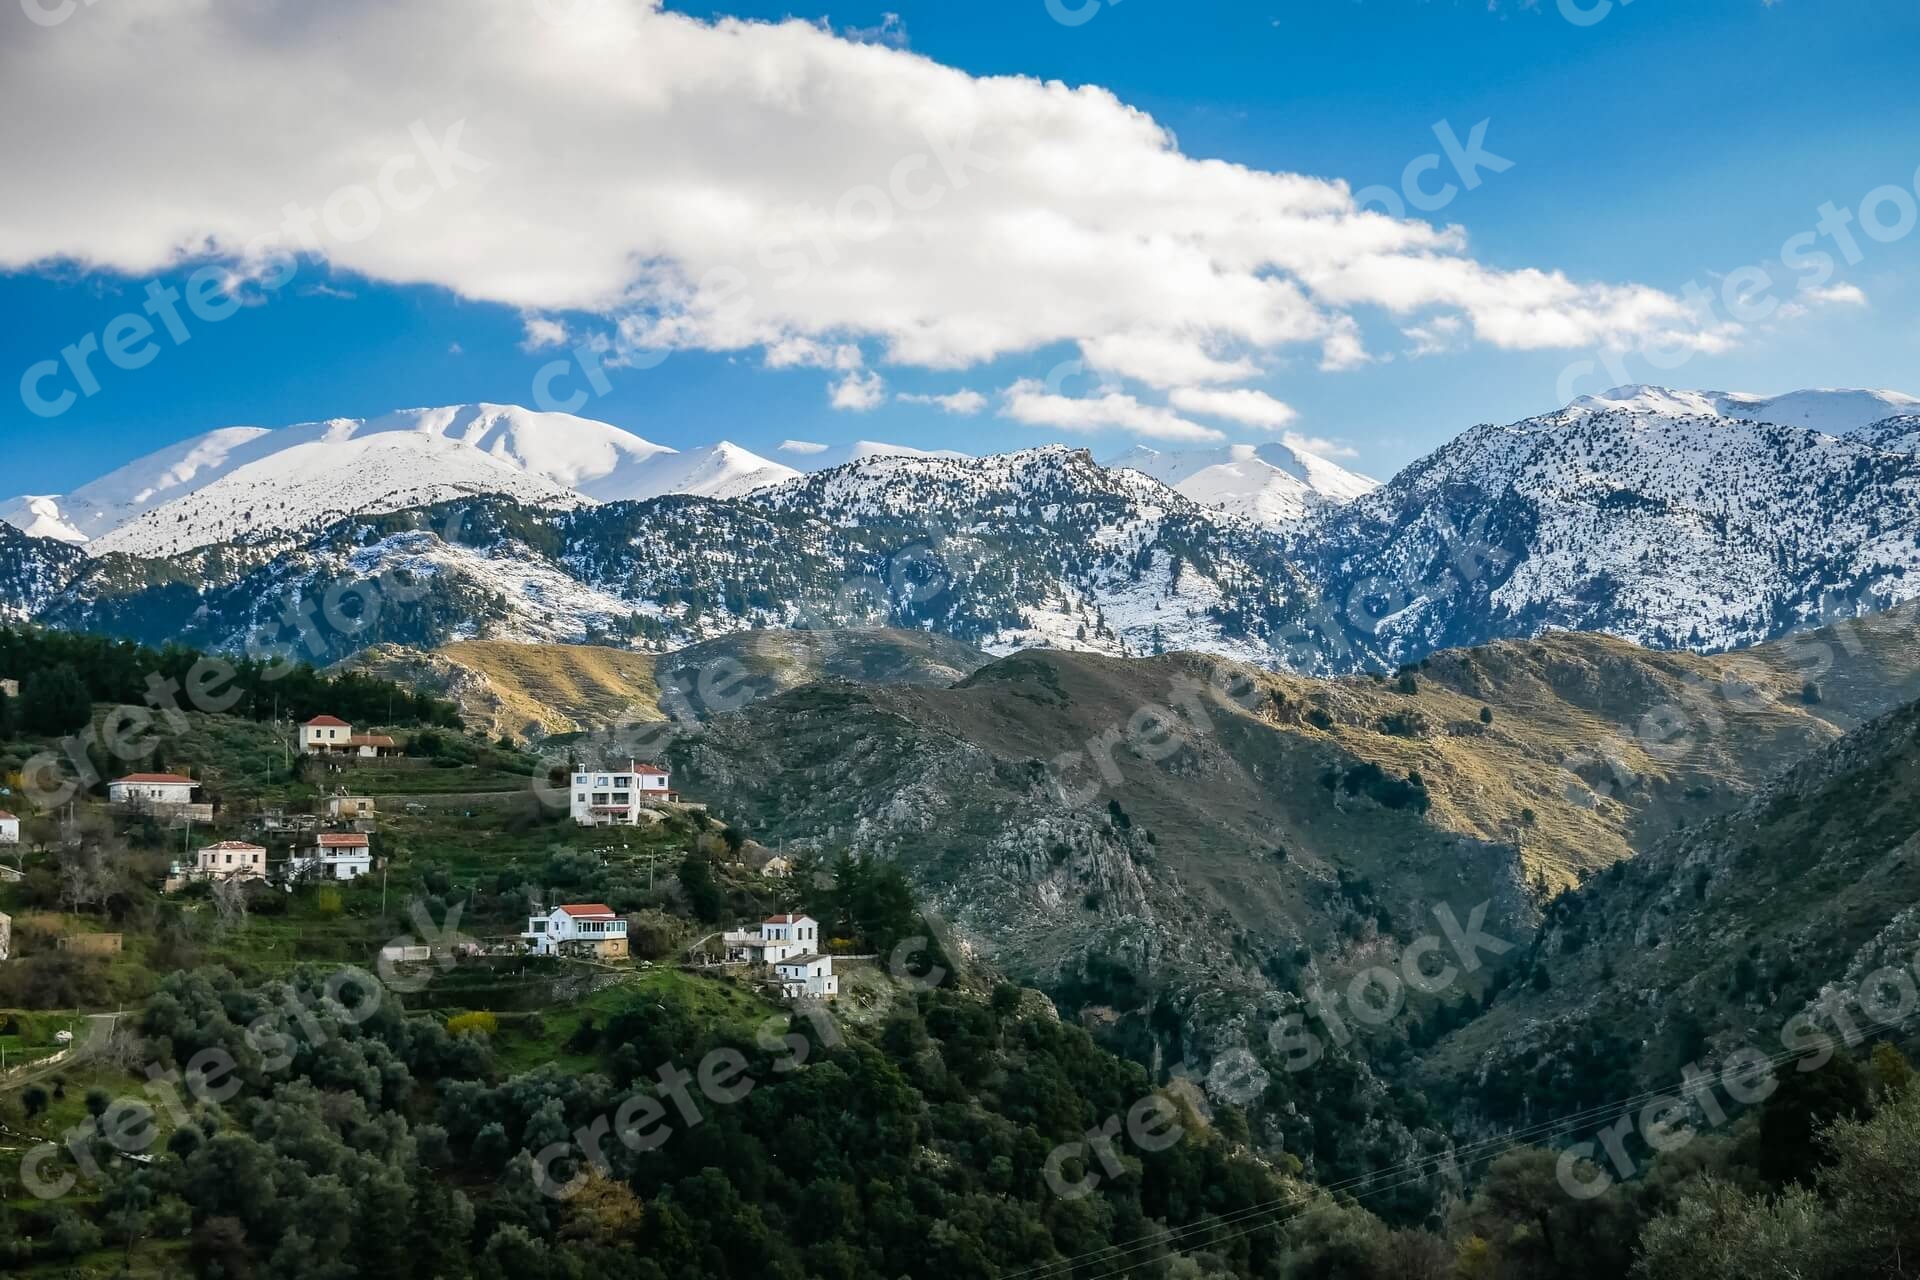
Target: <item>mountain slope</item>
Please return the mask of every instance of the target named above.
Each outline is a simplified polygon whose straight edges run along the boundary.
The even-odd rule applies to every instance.
[[[1876,1020],[1853,1003],[1863,978],[1885,966],[1907,967],[1920,941],[1920,704],[1907,704],[1786,770],[1738,810],[1677,834],[1553,902],[1524,966],[1548,974],[1542,982],[1515,983],[1489,1011],[1434,1049],[1424,1068],[1439,1087],[1459,1088],[1485,1118],[1501,1123],[1539,1120],[1606,1100],[1581,1046],[1621,1044],[1643,1047],[1613,1065],[1629,1073],[1615,1093],[1675,1084],[1689,1060],[1711,1068],[1729,1051],[1752,1044],[1773,1053],[1785,1023],[1834,992],[1857,1026],[1871,1029]]]
[[[832,678],[874,684],[952,684],[988,661],[987,656],[950,640],[920,632],[877,629],[862,631],[747,631],[658,656],[602,646],[460,641],[429,652],[390,644],[365,651],[345,665],[432,691],[455,702],[469,728],[492,738],[504,735],[533,739],[729,710],[806,683]]]
[[[1380,490],[1314,519],[1289,541],[1295,557],[1333,599],[1351,601],[1350,617],[1379,652],[1403,661],[1438,648],[1557,628],[1604,631],[1649,645],[1717,650],[1762,640],[1808,622],[1880,609],[1920,594],[1920,457],[1872,443],[1792,426],[1587,406],[1501,427],[1479,426],[1401,473]]]
[[[1234,444],[1217,449],[1163,452],[1141,446],[1106,460],[1108,468],[1130,468],[1156,479],[1203,506],[1273,527],[1287,527],[1323,508],[1341,505],[1376,489],[1379,483],[1288,445],[1277,442],[1259,445]]]
[[[82,567],[85,555],[63,540],[30,536],[5,523],[0,523],[0,621],[19,622],[30,620],[51,602],[59,591]]]

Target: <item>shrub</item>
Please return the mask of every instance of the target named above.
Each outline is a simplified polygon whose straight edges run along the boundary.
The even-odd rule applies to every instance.
[[[493,1036],[497,1035],[499,1027],[498,1020],[494,1013],[487,1011],[473,1011],[454,1016],[448,1020],[446,1026],[449,1033],[458,1036],[478,1033]]]
[[[1494,718],[1494,714],[1490,706],[1482,706],[1479,713],[1480,722],[1484,725],[1492,725]]]

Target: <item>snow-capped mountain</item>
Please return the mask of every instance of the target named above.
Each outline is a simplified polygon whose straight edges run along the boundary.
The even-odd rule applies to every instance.
[[[1313,518],[1289,540],[1305,570],[1390,658],[1409,661],[1437,648],[1559,628],[1612,632],[1649,646],[1718,650],[1757,642],[1809,621],[1876,610],[1920,595],[1920,456],[1912,451],[1914,419],[1870,422],[1873,413],[1909,398],[1886,392],[1802,392],[1776,399],[1634,387],[1576,402],[1565,410],[1508,425],[1476,427],[1361,499]],[[1746,418],[1761,408],[1824,424],[1834,432]]]
[[[680,452],[663,448],[643,462],[620,470],[582,490],[600,501],[643,500],[670,494],[686,494],[723,499],[742,498],[755,491],[796,478],[800,471],[767,459],[728,441]]]
[[[1894,416],[1920,413],[1920,399],[1891,390],[1803,390],[1772,397],[1743,393],[1679,390],[1651,385],[1630,385],[1575,400],[1565,412],[1624,413],[1676,417],[1720,417],[1802,427],[1830,435],[1850,436]]]
[[[804,472],[818,472],[834,469],[871,458],[886,457],[940,458],[964,461],[972,455],[950,450],[924,450],[880,442],[861,440],[848,445],[828,447],[797,441],[788,441],[776,451],[792,466]]]
[[[618,457],[540,456],[537,437],[502,430],[484,449],[443,430],[341,430],[314,456],[283,447],[240,465],[223,456],[215,480],[149,510],[91,545],[164,549],[160,560],[90,557],[67,543],[10,533],[0,551],[0,610],[46,624],[230,648],[295,600],[340,580],[402,568],[431,582],[426,597],[341,643],[435,643],[458,636],[598,640],[664,649],[745,628],[871,619],[938,632],[993,651],[1040,645],[1120,653],[1190,647],[1312,672],[1413,661],[1438,648],[1563,628],[1607,631],[1656,647],[1728,648],[1779,635],[1803,622],[1871,611],[1920,595],[1920,414],[1875,415],[1910,402],[1895,392],[1805,392],[1777,398],[1626,387],[1513,425],[1476,427],[1380,487],[1275,449],[1122,456],[1130,467],[1100,467],[1086,451],[1053,446],[975,459],[873,450],[833,470],[798,473],[726,444],[679,454],[631,438]],[[1284,527],[1219,509],[1230,496],[1312,492],[1320,504]],[[420,504],[457,497],[462,519]],[[1747,418],[1764,410],[1828,429]]]
[[[258,427],[232,427],[212,431],[169,446],[127,464],[63,496],[24,497],[0,503],[0,520],[32,535],[79,543],[95,539],[159,506],[207,484],[257,456],[246,447],[271,433]]]
[[[1379,482],[1346,470],[1325,459],[1285,443],[1275,442],[1260,445],[1234,444],[1215,449],[1162,452],[1140,446],[1106,460],[1107,467],[1134,469],[1171,487],[1201,505],[1276,528],[1293,525],[1314,511],[1348,502],[1376,489]]]
[[[401,510],[467,495],[495,493],[538,505],[640,499],[674,492],[734,498],[799,473],[726,442],[683,454],[606,423],[562,413],[541,413],[514,406],[478,404],[398,411],[373,419],[334,418],[271,430],[243,426],[210,432],[141,458],[63,497],[35,496],[0,503],[0,519],[31,534],[87,544],[90,552],[165,556],[221,542],[313,531],[346,515]]]

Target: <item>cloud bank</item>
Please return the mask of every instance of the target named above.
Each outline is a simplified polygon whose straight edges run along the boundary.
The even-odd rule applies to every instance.
[[[870,362],[949,371],[1067,343],[1103,372],[1184,396],[1176,406],[1265,427],[1288,421],[1275,401],[1205,398],[1205,391],[1251,380],[1299,346],[1324,370],[1355,368],[1369,361],[1357,317],[1376,310],[1412,333],[1437,314],[1466,341],[1513,349],[1622,345],[1652,334],[1685,344],[1695,325],[1680,299],[1643,285],[1579,282],[1552,268],[1496,269],[1473,258],[1463,231],[1358,208],[1345,182],[1185,155],[1167,130],[1105,89],[1013,77],[976,77],[883,41],[853,39],[805,22],[702,21],[664,11],[652,0],[350,0],[145,0],[85,6],[54,28],[0,5],[0,108],[23,125],[0,134],[0,167],[33,180],[12,184],[0,215],[0,269],[60,262],[139,275],[204,257],[257,261],[276,250],[305,250],[377,281],[431,285],[526,312],[529,348],[563,341],[565,312],[616,316],[622,336],[655,348],[759,352],[768,365],[833,369],[833,403],[866,410],[886,394]],[[1006,401],[1027,422],[1100,423],[1165,439],[1208,440],[1219,433],[1127,396],[1104,395],[1078,410],[1016,387]],[[376,191],[382,213],[370,231],[355,223],[356,190]],[[319,212],[302,233],[288,230],[288,208]]]

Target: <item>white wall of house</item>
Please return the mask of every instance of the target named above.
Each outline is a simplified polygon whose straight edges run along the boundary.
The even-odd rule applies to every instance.
[[[371,855],[369,846],[311,847],[288,861],[288,878],[296,880],[349,881],[371,873]]]
[[[641,810],[668,797],[670,789],[670,773],[634,762],[620,767],[576,771],[572,776],[570,791],[570,814],[580,825],[639,825]]]
[[[0,814],[0,845],[7,845],[18,844],[21,838],[20,821],[17,817],[9,813]]]
[[[809,955],[791,958],[774,966],[784,993],[790,998],[803,998],[832,999],[838,995],[838,979],[833,972],[831,956]]]
[[[545,914],[529,917],[528,927],[522,937],[530,943],[534,952],[541,955],[555,955],[564,944],[576,942],[598,944],[625,940],[627,935],[627,921],[617,915],[605,917],[594,916],[582,918],[557,907]]]
[[[352,725],[302,725],[300,743],[302,752],[310,752],[341,748],[352,735]]]
[[[174,805],[183,805],[192,803],[192,794],[198,784],[190,783],[136,783],[114,782],[109,784],[109,801],[116,804],[143,803]]]
[[[266,850],[258,846],[232,844],[209,846],[198,852],[197,869],[204,876],[237,879],[259,879],[265,876]]]

